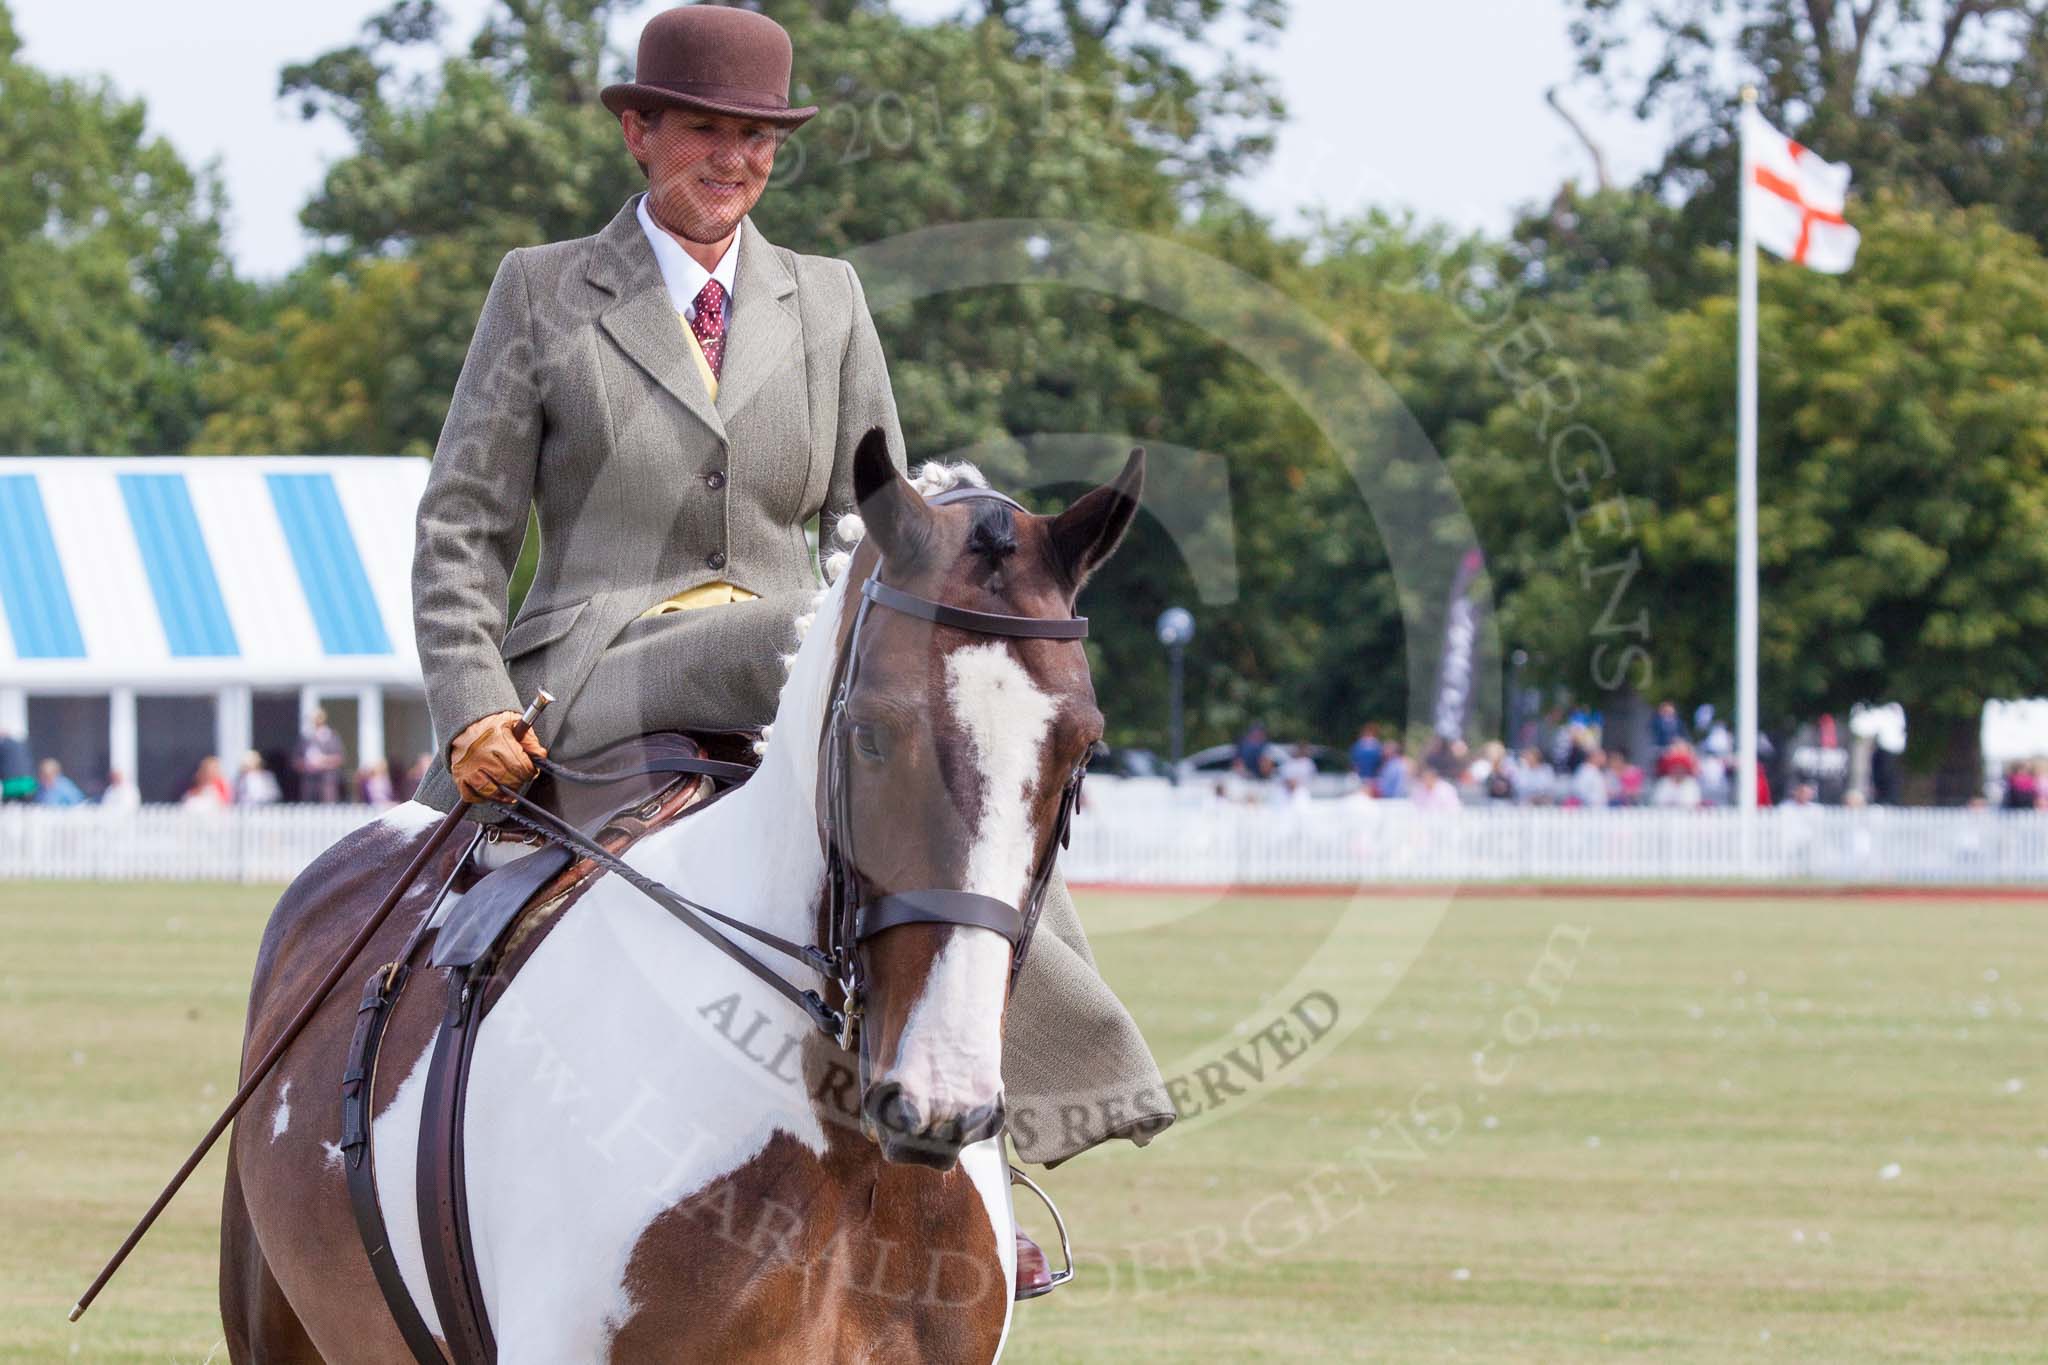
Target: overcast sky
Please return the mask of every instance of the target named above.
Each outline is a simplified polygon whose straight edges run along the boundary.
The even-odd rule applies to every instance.
[[[1561,0],[1293,0],[1293,18],[1279,45],[1247,53],[1275,72],[1292,114],[1272,163],[1244,189],[1285,221],[1311,203],[1344,213],[1374,205],[1404,208],[1463,227],[1501,229],[1520,205],[1545,198],[1569,175],[1591,182],[1588,158],[1544,101],[1545,90],[1570,78],[1570,55]],[[169,6],[158,0],[10,0],[29,62],[63,74],[104,74],[122,94],[146,99],[152,125],[194,162],[219,159],[230,198],[232,251],[243,272],[267,277],[287,271],[308,249],[296,216],[327,164],[348,148],[331,121],[306,124],[274,97],[280,68],[350,40],[385,0],[343,0],[321,5],[235,0]],[[1591,90],[1566,88],[1564,97],[1603,143],[1617,177],[1630,178],[1654,160],[1660,138],[1618,112],[1606,111]],[[472,33],[491,0],[442,0],[457,39]],[[629,52],[640,25],[670,0],[650,0],[623,17],[615,38]],[[950,13],[953,0],[899,0],[899,9],[920,16]]]

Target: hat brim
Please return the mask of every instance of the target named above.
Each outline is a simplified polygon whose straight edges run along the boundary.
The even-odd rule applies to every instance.
[[[622,83],[606,87],[600,94],[600,102],[616,116],[628,109],[650,110],[664,108],[682,108],[766,122],[787,130],[796,128],[819,112],[819,106],[789,107],[770,107],[715,100],[681,94],[655,86],[636,83]]]

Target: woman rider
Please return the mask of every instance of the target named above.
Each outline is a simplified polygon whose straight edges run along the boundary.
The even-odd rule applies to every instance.
[[[773,714],[797,617],[809,611],[816,578],[803,527],[816,516],[825,545],[852,506],[852,450],[863,432],[881,425],[900,468],[904,448],[883,354],[858,278],[844,261],[792,252],[767,242],[748,215],[765,188],[781,141],[818,110],[788,105],[791,40],[774,20],[745,9],[693,4],[658,14],[641,35],[635,81],[602,92],[648,182],[596,236],[512,251],[499,268],[457,384],[419,510],[413,578],[415,625],[438,752],[417,799],[444,811],[467,799],[483,821],[549,748],[580,755],[643,732],[760,728]],[[1064,881],[1056,873],[1007,1018],[1004,1073],[1013,1144],[1020,1159],[1051,1164],[1114,1136],[1144,1143],[1174,1117],[1162,1080],[1130,1016],[1097,973]],[[542,543],[532,588],[508,630],[506,591],[533,508]],[[558,696],[533,733],[513,737],[523,698],[542,685]],[[1020,1246],[1019,1281],[1042,1272],[1043,1258]]]

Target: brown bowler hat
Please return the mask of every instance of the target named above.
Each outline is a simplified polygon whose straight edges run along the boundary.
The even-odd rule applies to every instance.
[[[662,12],[647,23],[639,41],[634,82],[605,87],[599,98],[615,116],[630,108],[645,110],[679,107],[762,120],[792,130],[819,112],[816,106],[793,108],[787,102],[793,50],[787,31],[773,19],[753,11],[710,4],[690,4]]]

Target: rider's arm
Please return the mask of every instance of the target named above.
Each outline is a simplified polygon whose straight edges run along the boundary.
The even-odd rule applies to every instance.
[[[851,292],[852,315],[848,343],[841,365],[835,461],[827,498],[821,516],[821,546],[828,550],[836,547],[833,531],[839,518],[854,510],[853,454],[865,432],[878,424],[885,430],[890,457],[900,470],[905,467],[905,448],[884,354],[858,277],[850,264],[845,264]]]
[[[516,251],[506,255],[494,279],[455,389],[418,510],[412,580],[414,621],[429,710],[435,734],[444,747],[479,719],[500,712],[519,713],[521,705],[499,650],[507,622],[507,588],[526,530],[542,433],[541,403],[535,379],[536,345],[524,270]]]

